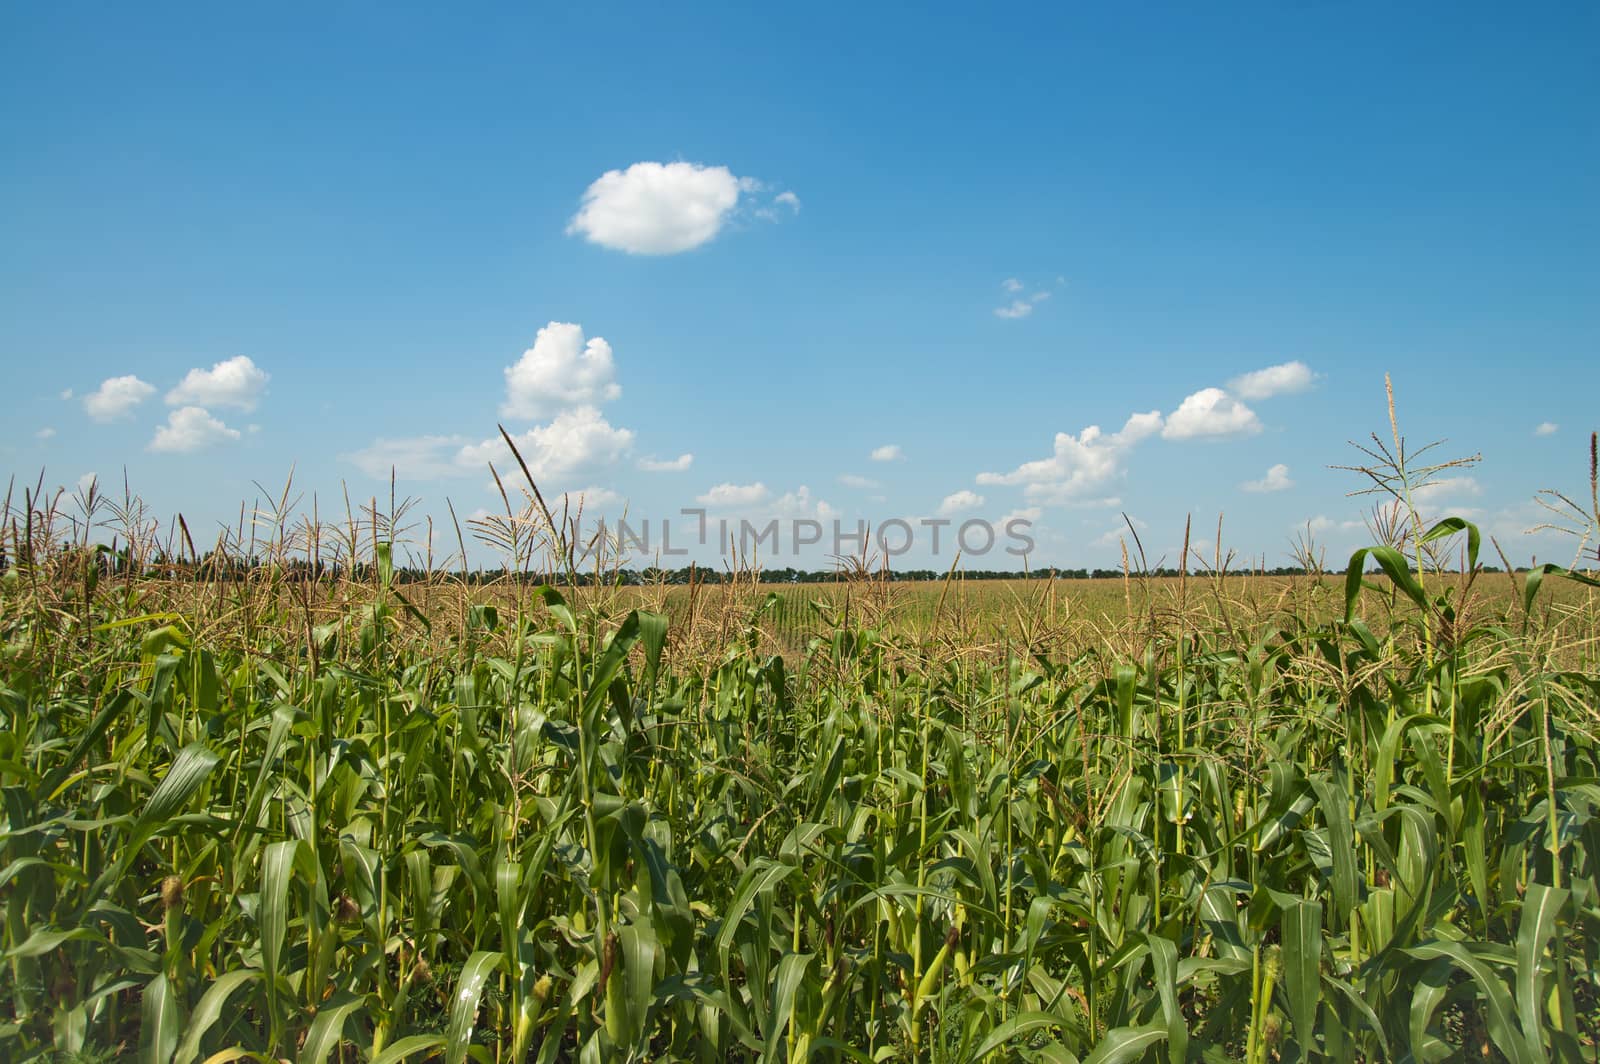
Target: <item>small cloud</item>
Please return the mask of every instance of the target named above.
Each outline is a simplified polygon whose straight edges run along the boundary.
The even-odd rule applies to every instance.
[[[726,166],[708,166],[683,162],[664,163],[647,161],[604,173],[589,186],[567,230],[597,245],[638,255],[669,255],[691,250],[714,239],[735,210],[742,194],[759,192],[762,182],[734,175]],[[798,209],[798,197],[786,192],[775,199]]]
[[[984,497],[970,490],[964,489],[948,495],[943,499],[938,509],[939,516],[947,516],[974,509],[983,505],[985,501]]]
[[[752,505],[764,501],[769,495],[769,491],[763,483],[759,482],[747,485],[738,485],[731,483],[724,483],[714,486],[696,499],[701,503],[710,506],[726,507]]]
[[[1248,373],[1234,379],[1228,384],[1231,390],[1245,399],[1262,400],[1279,395],[1304,391],[1314,383],[1316,376],[1307,365],[1299,361],[1291,361]]]
[[[1117,498],[1097,494],[1123,475],[1127,456],[1138,443],[1161,429],[1164,420],[1158,411],[1131,414],[1120,431],[1108,435],[1097,425],[1088,426],[1075,436],[1064,432],[1055,434],[1052,456],[1023,463],[1010,473],[982,472],[976,477],[979,485],[1022,485],[1027,500],[1048,505],[1106,506],[1117,505]]]
[[[1412,493],[1414,498],[1437,502],[1441,499],[1456,499],[1468,497],[1479,497],[1482,493],[1482,487],[1474,477],[1468,476],[1440,478],[1415,488]]]
[[[473,469],[456,464],[455,456],[469,441],[466,437],[451,435],[425,435],[411,438],[378,438],[369,446],[358,451],[340,455],[341,460],[350,462],[375,479],[386,479],[393,473],[401,481],[432,480],[464,475]]]
[[[653,455],[643,458],[637,463],[640,470],[647,472],[685,472],[691,467],[694,457],[693,453],[685,453],[674,459],[666,460],[656,459]]]
[[[83,398],[83,405],[90,417],[97,421],[108,422],[127,414],[155,393],[156,388],[134,375],[125,375],[107,379],[93,392]]]
[[[263,371],[247,356],[240,355],[214,364],[210,370],[191,369],[179,384],[165,396],[167,405],[178,406],[230,407],[248,412],[254,409],[269,380],[269,375]]]
[[[589,487],[573,491],[564,492],[556,504],[574,511],[579,509],[590,510],[611,506],[624,500],[622,495],[610,489],[599,487]]]
[[[1035,506],[1020,508],[1012,511],[1003,516],[998,523],[1003,528],[1013,521],[1037,522],[1042,518],[1043,512],[1042,507]]]
[[[91,471],[84,474],[77,479],[76,486],[80,492],[87,494],[97,481],[97,474]]]
[[[501,410],[506,417],[537,418],[567,406],[600,403],[618,398],[622,392],[616,378],[612,347],[601,337],[586,338],[579,324],[552,321],[538,330],[533,346],[525,351],[517,362],[504,370],[507,392]]]
[[[1534,434],[1541,437],[1554,435],[1559,429],[1559,425],[1553,422],[1545,421],[1538,425],[1534,431]]]
[[[42,441],[51,439],[57,434],[57,430],[52,427],[47,427],[39,429],[35,434],[36,438]]]
[[[194,406],[186,406],[170,412],[167,425],[159,426],[147,449],[160,453],[192,453],[221,443],[238,440],[241,434],[215,418],[205,409]]]
[[[870,454],[871,461],[886,462],[904,460],[905,456],[901,447],[897,444],[888,444],[875,448]]]
[[[1167,439],[1188,439],[1253,434],[1261,431],[1261,425],[1253,410],[1220,388],[1205,388],[1185,398],[1176,411],[1167,418],[1161,435]]]
[[[793,212],[798,213],[801,208],[801,202],[798,196],[792,191],[786,191],[777,195],[773,200],[774,204],[780,204],[789,207]]]
[[[1024,297],[1020,295],[1027,287],[1020,278],[1011,277],[1002,282],[1001,287],[1007,293],[1017,297],[1006,304],[994,309],[993,314],[1003,319],[1013,320],[1027,317],[1033,312],[1037,305],[1051,299],[1052,293],[1043,287]]]
[[[581,469],[614,464],[630,453],[634,438],[633,430],[614,427],[594,406],[581,406],[561,412],[546,425],[536,425],[512,439],[534,477],[541,479],[560,478]],[[476,445],[463,446],[456,454],[455,465],[470,471],[481,471],[488,462],[500,463],[503,468],[513,460],[504,440],[497,435]]]
[[[74,391],[71,387],[64,389],[59,393],[60,400],[69,401],[74,398]]]
[[[1242,490],[1255,493],[1271,493],[1287,490],[1293,487],[1295,482],[1289,477],[1289,467],[1285,464],[1279,463],[1270,467],[1263,478],[1259,480],[1246,482],[1240,485]]]
[[[838,479],[841,484],[850,487],[863,490],[871,490],[880,487],[879,482],[867,477],[855,474],[841,474]]]

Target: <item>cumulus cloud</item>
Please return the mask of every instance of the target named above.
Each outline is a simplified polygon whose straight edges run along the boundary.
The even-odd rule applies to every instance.
[[[886,462],[902,460],[906,457],[899,444],[885,444],[874,449],[870,454],[871,461]]]
[[[1262,479],[1243,483],[1239,486],[1245,491],[1257,493],[1269,493],[1287,490],[1293,487],[1295,482],[1289,477],[1289,468],[1286,464],[1280,463],[1270,467]]]
[[[239,440],[240,432],[227,426],[202,407],[186,406],[170,412],[166,424],[158,427],[148,447],[154,453],[193,453],[222,443]]]
[[[269,375],[258,367],[248,356],[241,355],[214,364],[210,370],[192,368],[177,386],[167,393],[165,400],[168,405],[177,406],[228,407],[248,412],[254,410],[269,380]]]
[[[525,351],[517,362],[504,370],[508,396],[500,409],[506,417],[538,418],[563,407],[583,404],[592,405],[615,399],[622,393],[616,380],[612,349],[604,339],[598,336],[585,341],[583,329],[579,324],[552,321],[537,331],[534,345]]]
[[[801,202],[798,196],[792,191],[785,191],[774,197],[773,203],[789,207],[793,212],[798,213],[801,208]]]
[[[1553,435],[1560,429],[1557,423],[1546,421],[1539,424],[1534,430],[1534,434],[1538,436],[1548,436]]]
[[[503,439],[498,436],[475,443],[463,436],[438,434],[403,438],[379,438],[366,448],[340,456],[374,478],[388,478],[392,467],[397,477],[404,480],[434,480],[481,475],[490,461],[501,471],[509,471],[515,463]],[[561,480],[576,472],[615,464],[628,454],[635,438],[632,430],[613,427],[596,408],[585,406],[562,412],[546,424],[537,425],[512,438],[536,480]]]
[[[1279,364],[1245,374],[1231,381],[1228,388],[1244,399],[1261,400],[1278,395],[1303,391],[1311,386],[1316,376],[1307,365],[1297,360]]]
[[[820,520],[826,520],[837,516],[839,512],[824,500],[814,497],[809,487],[803,485],[794,491],[788,492],[772,502],[771,506],[766,508],[772,515],[787,518],[813,517]]]
[[[1220,388],[1205,388],[1186,397],[1177,409],[1167,419],[1161,435],[1168,439],[1187,439],[1249,434],[1261,431],[1259,419],[1249,407]]]
[[[693,453],[685,453],[674,459],[663,460],[650,456],[640,459],[637,467],[644,472],[685,472],[691,467],[694,457]]]
[[[601,246],[634,254],[665,255],[688,251],[712,240],[737,208],[741,195],[760,189],[760,181],[735,176],[726,166],[706,166],[684,162],[647,162],[634,163],[625,170],[609,170],[589,186],[567,230]],[[798,211],[798,197],[786,192],[775,199]]]
[[[970,490],[963,489],[946,496],[942,501],[938,509],[939,516],[947,516],[975,509],[983,505],[985,501],[983,496]]]
[[[576,470],[613,464],[628,453],[634,440],[634,431],[612,426],[594,406],[580,406],[559,414],[547,424],[534,426],[522,434],[512,434],[518,450],[535,478],[559,478]],[[497,436],[479,443],[462,447],[456,455],[456,463],[470,470],[481,470],[491,460],[499,469],[514,461],[503,439]]]
[[[697,497],[697,501],[708,506],[729,507],[754,505],[767,499],[770,493],[766,486],[761,482],[745,485],[740,485],[726,482],[712,487],[705,493]]]
[[[97,421],[108,422],[127,414],[155,393],[155,387],[133,375],[125,375],[104,380],[95,391],[83,397],[83,405],[90,417]]]
[[[841,474],[838,479],[840,483],[853,488],[865,490],[875,489],[879,487],[879,482],[857,474]]]
[[[1106,498],[1094,499],[1095,494],[1122,474],[1128,452],[1139,442],[1162,429],[1163,419],[1158,411],[1132,414],[1118,432],[1107,435],[1096,425],[1088,426],[1076,436],[1061,432],[1055,436],[1053,452],[1050,457],[1025,463],[1008,473],[985,472],[978,475],[977,482],[982,485],[1021,485],[1029,501],[1050,504],[1085,503],[1107,503]]]

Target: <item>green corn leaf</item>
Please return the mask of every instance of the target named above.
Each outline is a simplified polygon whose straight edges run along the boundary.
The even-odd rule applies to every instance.
[[[325,1064],[330,1054],[342,1041],[345,1024],[353,1013],[366,1002],[362,996],[346,993],[342,993],[321,1004],[307,1034],[299,1056],[299,1064]]]
[[[1284,986],[1298,1043],[1308,1050],[1315,1046],[1316,1019],[1321,987],[1320,973],[1322,954],[1322,906],[1319,902],[1301,901],[1284,910],[1280,923],[1281,945],[1284,970]]]
[[[220,1018],[229,999],[236,991],[260,979],[261,973],[253,969],[237,969],[221,974],[204,993],[190,1016],[173,1059],[175,1064],[189,1064],[199,1057],[201,1043],[205,1035]]]
[[[180,1013],[180,1003],[164,973],[153,978],[144,989],[141,1002],[139,1056],[140,1064],[167,1064],[175,1052],[183,1025]]]
[[[446,1064],[463,1064],[467,1057],[477,1019],[479,1003],[485,984],[503,958],[499,952],[477,951],[470,956],[462,969],[452,996],[445,1039],[445,1052]]]

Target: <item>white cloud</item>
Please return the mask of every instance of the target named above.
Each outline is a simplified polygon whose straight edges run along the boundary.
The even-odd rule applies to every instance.
[[[705,166],[683,162],[638,162],[623,171],[610,170],[591,184],[584,194],[581,207],[568,226],[568,234],[579,234],[592,243],[634,254],[663,255],[691,250],[712,240],[738,205],[741,193],[759,188],[759,182],[738,178],[726,166]],[[798,197],[793,197],[793,206],[798,209]]]
[[[962,489],[947,496],[943,499],[938,509],[939,516],[949,516],[954,514],[971,510],[983,505],[985,501],[984,497],[968,489]]]
[[[622,393],[616,380],[612,349],[604,339],[598,336],[585,341],[582,327],[577,324],[552,321],[538,331],[533,346],[525,351],[517,362],[504,370],[508,396],[500,409],[506,417],[538,418],[566,406],[599,403],[615,399]]]
[[[1557,423],[1546,421],[1538,425],[1533,433],[1538,436],[1548,436],[1553,435],[1560,429]]]
[[[739,485],[731,483],[724,483],[714,486],[696,499],[701,503],[710,506],[730,507],[754,505],[768,498],[770,492],[763,483],[758,482],[747,485]]]
[[[902,460],[906,457],[899,444],[887,444],[875,448],[870,454],[871,461],[886,462]]]
[[[373,477],[387,479],[392,468],[400,480],[435,480],[483,474],[486,464],[492,461],[502,475],[521,476],[503,439],[498,436],[475,443],[461,435],[427,435],[405,438],[379,438],[366,448],[339,456]],[[634,439],[633,431],[613,427],[595,408],[586,406],[562,412],[547,424],[535,426],[523,433],[512,435],[518,449],[537,481],[559,480],[575,472],[614,464],[629,453]]]
[[[1359,519],[1349,519],[1337,521],[1325,515],[1319,514],[1297,525],[1293,526],[1292,531],[1309,531],[1314,534],[1319,534],[1332,531],[1351,533],[1359,531],[1366,532],[1366,523]]]
[[[1272,366],[1245,374],[1229,382],[1229,389],[1246,399],[1261,400],[1278,395],[1303,391],[1311,386],[1316,376],[1308,366],[1297,360]]]
[[[1019,296],[1007,304],[994,309],[993,314],[1003,319],[1019,319],[1030,315],[1038,304],[1051,298],[1051,292],[1042,289],[1025,298]],[[1005,292],[1014,295],[1023,291],[1025,286],[1020,279],[1013,277],[1002,282],[1001,287]]]
[[[865,490],[875,489],[879,487],[879,482],[857,474],[841,474],[838,479],[841,484],[850,487]]]
[[[1162,434],[1167,439],[1186,439],[1256,433],[1261,430],[1261,425],[1253,410],[1220,388],[1206,388],[1192,394],[1184,399],[1177,410],[1167,418]]]
[[[84,474],[77,479],[76,486],[80,492],[87,494],[97,481],[97,474],[92,471]]]
[[[675,459],[661,460],[651,456],[640,459],[637,467],[644,472],[685,472],[691,467],[694,457],[693,453],[685,453]]]
[[[774,204],[780,204],[790,207],[796,214],[801,210],[801,202],[798,196],[791,191],[786,191],[777,195],[773,200]]]
[[[57,430],[52,427],[46,427],[39,430],[35,433],[36,438],[40,440],[48,440],[52,438],[57,434]]]
[[[74,391],[71,387],[64,389],[59,393],[60,400],[69,401],[74,397]]]
[[[167,405],[182,406],[229,407],[248,412],[254,409],[270,377],[247,356],[240,355],[214,364],[210,370],[192,368],[179,384],[165,396]]]
[[[353,463],[370,477],[388,479],[392,469],[397,479],[402,481],[431,480],[462,475],[467,471],[455,461],[456,454],[468,441],[466,437],[450,435],[426,435],[412,438],[379,438],[366,448],[340,456],[342,460]]]
[[[1437,479],[1414,489],[1412,494],[1415,499],[1433,502],[1443,499],[1456,499],[1468,497],[1479,497],[1482,493],[1482,487],[1473,476],[1460,476]]]
[[[1135,516],[1129,515],[1126,521],[1106,531],[1092,541],[1092,545],[1102,547],[1116,546],[1126,537],[1129,541],[1130,551],[1134,545],[1127,525],[1131,523],[1135,530],[1143,532],[1149,528],[1149,523]]]
[[[83,398],[84,407],[90,417],[97,421],[109,422],[128,413],[155,393],[156,388],[134,375],[126,375],[107,379],[93,392]]]
[[[839,512],[825,501],[820,499],[814,499],[808,486],[801,485],[797,490],[786,493],[774,501],[768,509],[774,515],[787,518],[814,517],[820,520],[827,520],[837,516]]]
[[[1077,437],[1064,433],[1055,435],[1053,453],[1050,457],[1025,463],[1009,473],[984,472],[978,475],[977,483],[987,485],[1023,485],[1025,497],[1031,501],[1048,504],[1115,504],[1105,498],[1094,499],[1094,493],[1118,477],[1123,472],[1126,456],[1133,446],[1161,429],[1163,416],[1157,411],[1132,414],[1121,430],[1108,436],[1096,425],[1087,426]]]
[[[518,450],[535,479],[557,478],[577,470],[612,464],[621,459],[631,448],[634,438],[633,430],[614,428],[594,406],[581,406],[560,413],[547,424],[535,426],[523,433],[512,435]],[[514,461],[503,439],[497,436],[477,444],[462,447],[456,455],[456,464],[470,470],[480,470],[491,460],[503,471]]]
[[[592,486],[574,491],[564,492],[555,503],[556,506],[564,506],[571,511],[575,512],[581,508],[585,510],[592,510],[614,505],[623,501],[623,496],[617,492],[606,488]]]
[[[1243,491],[1258,493],[1269,493],[1281,491],[1292,488],[1295,482],[1289,477],[1289,468],[1286,464],[1280,463],[1270,467],[1263,478],[1259,480],[1246,482],[1240,485]]]
[[[214,445],[239,439],[241,434],[214,417],[205,409],[195,406],[185,406],[169,413],[167,424],[158,427],[148,447],[152,452],[171,453],[191,453]]]

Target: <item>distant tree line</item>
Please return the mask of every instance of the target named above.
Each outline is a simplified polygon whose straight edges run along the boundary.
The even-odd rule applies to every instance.
[[[137,568],[144,575],[178,580],[231,581],[257,576],[272,566],[286,579],[376,581],[379,567],[374,562],[344,563],[297,558],[275,562],[270,559],[209,552],[197,561],[157,555],[137,565],[127,552],[102,549],[95,551],[94,563],[104,575],[132,575]],[[718,583],[734,575],[724,570],[693,565],[676,568],[611,569],[576,573],[579,586],[643,586]],[[1176,568],[1163,567],[1126,575],[1121,568],[1046,568],[1027,571],[974,569],[957,570],[956,576],[964,580],[1112,580],[1133,577],[1180,577]],[[505,569],[433,570],[398,564],[392,568],[395,583],[417,583],[443,575],[473,585],[512,582],[531,584],[571,582],[567,573],[512,572]],[[762,583],[823,584],[840,581],[847,575],[839,569],[761,568]],[[908,583],[945,580],[950,570],[929,568],[871,572],[871,577]],[[1302,567],[1283,567],[1228,570],[1223,576],[1305,576],[1311,573]],[[0,572],[8,568],[12,561],[0,550]],[[1210,579],[1212,572],[1190,570],[1190,577]],[[1484,573],[1503,573],[1499,567],[1484,566]],[[1343,570],[1326,569],[1324,575],[1343,575]],[[1520,566],[1514,571],[1526,573],[1528,567]],[[749,579],[749,573],[738,573],[740,579]]]

